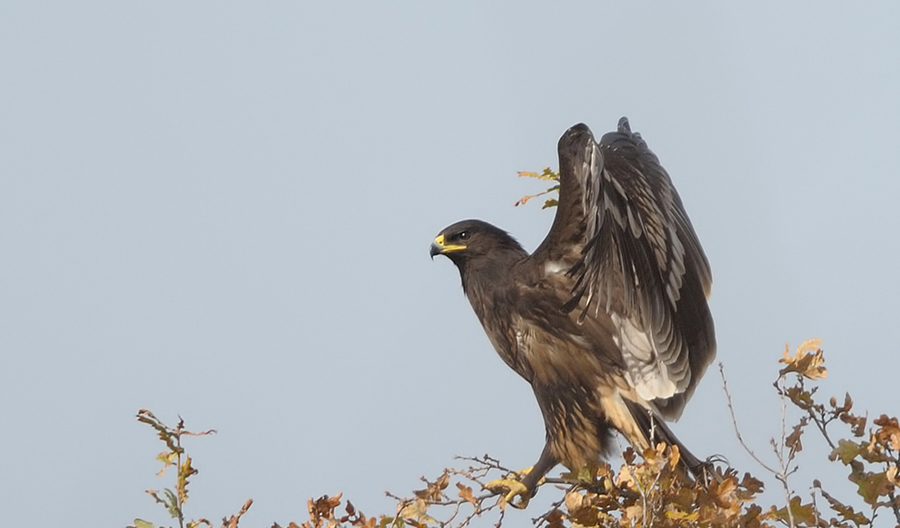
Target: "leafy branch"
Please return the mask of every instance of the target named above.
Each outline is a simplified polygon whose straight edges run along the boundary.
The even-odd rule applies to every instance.
[[[163,506],[171,517],[177,520],[179,528],[195,528],[201,525],[212,527],[211,523],[205,518],[185,522],[184,506],[188,499],[189,478],[198,473],[191,457],[187,455],[182,444],[182,438],[190,436],[204,436],[215,434],[215,430],[192,432],[185,428],[184,420],[180,418],[177,424],[174,428],[165,424],[148,410],[140,409],[137,414],[138,421],[148,425],[156,431],[159,438],[166,446],[166,450],[157,455],[156,459],[164,465],[156,476],[163,476],[169,467],[176,467],[174,490],[166,487],[162,490],[145,490],[155,501]],[[237,528],[240,518],[251,506],[253,500],[248,500],[238,514],[228,519],[223,519],[223,528]],[[134,525],[126,528],[157,528],[153,523],[140,519],[134,519]]]
[[[523,177],[527,177],[539,179],[545,181],[559,181],[559,173],[546,166],[541,173],[525,171],[518,172],[518,176]],[[560,191],[558,182],[544,191],[533,195],[527,195],[516,201],[515,206],[524,205],[531,199]],[[558,205],[558,200],[555,198],[548,198],[545,202],[541,209],[553,207]]]
[[[547,479],[538,484],[561,494],[547,510],[530,519],[535,528],[594,527],[726,527],[771,528],[775,526],[860,528],[873,526],[877,518],[888,515],[900,526],[900,478],[900,428],[897,418],[882,414],[867,427],[868,417],[853,412],[853,402],[848,393],[841,401],[833,397],[825,404],[817,400],[817,387],[808,385],[827,376],[823,353],[816,339],[802,343],[793,356],[785,350],[774,386],[783,403],[781,434],[770,442],[777,464],[766,463],[748,447],[737,425],[731,396],[720,364],[726,399],[738,440],[756,462],[779,483],[785,494],[784,505],[764,508],[757,502],[765,483],[748,473],[709,464],[709,478],[695,481],[685,478],[679,467],[679,448],[660,444],[639,453],[630,447],[623,451],[623,464],[616,470],[608,463]],[[396,501],[396,512],[368,517],[339,494],[307,501],[308,519],[301,524],[290,522],[285,528],[468,528],[478,519],[502,528],[508,510],[504,497],[485,488],[488,481],[514,474],[496,459],[486,455],[479,457],[456,457],[464,466],[444,469],[435,479],[421,478],[425,486],[406,495],[386,494]],[[170,467],[177,467],[174,488],[147,492],[177,520],[179,527],[213,526],[205,518],[185,522],[184,505],[188,497],[189,478],[198,473],[181,442],[184,436],[205,436],[215,431],[189,432],[181,419],[173,429],[145,410],[138,412],[138,420],[152,427],[167,449],[156,458],[164,464],[160,476]],[[812,498],[804,501],[788,483],[803,449],[803,438],[810,430],[821,434],[831,449],[828,458],[849,467],[849,480],[857,486],[857,495],[868,509],[857,507],[827,491],[819,480],[812,481]],[[222,528],[236,528],[253,501],[248,500],[238,514],[222,520]],[[132,528],[158,528],[152,523],[137,519]],[[789,424],[790,409],[799,410],[799,416]],[[846,427],[850,437],[839,438],[839,427]]]

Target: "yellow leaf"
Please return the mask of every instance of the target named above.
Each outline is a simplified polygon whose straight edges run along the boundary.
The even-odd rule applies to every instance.
[[[898,467],[894,464],[890,464],[885,474],[888,481],[895,486],[900,486],[900,482],[897,477],[898,475]]]
[[[413,503],[408,504],[400,510],[400,515],[403,519],[415,521],[418,523],[432,523],[437,522],[427,514],[428,506],[424,500],[420,499],[416,499]]]
[[[519,177],[527,177],[539,179],[547,181],[555,180],[559,180],[559,174],[548,167],[545,167],[541,173],[530,171],[519,171],[518,174]]]
[[[824,366],[824,358],[822,350],[818,348],[821,342],[821,339],[812,339],[804,342],[798,347],[794,356],[790,356],[787,345],[782,359],[778,362],[788,365],[779,371],[782,376],[788,373],[794,372],[809,379],[825,378],[827,374],[826,368]]]
[[[797,347],[797,353],[799,354],[802,352],[813,352],[820,349],[822,341],[820,338],[814,338],[805,341]]]

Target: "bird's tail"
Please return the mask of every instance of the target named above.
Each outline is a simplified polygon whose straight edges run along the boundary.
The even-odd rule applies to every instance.
[[[686,476],[691,476],[695,478],[702,478],[704,472],[708,465],[706,462],[700,460],[688,450],[686,446],[678,439],[661,418],[639,404],[625,399],[627,406],[633,418],[640,429],[648,446],[653,446],[660,442],[664,442],[670,446],[677,446],[680,454],[680,459],[679,463],[686,472]]]

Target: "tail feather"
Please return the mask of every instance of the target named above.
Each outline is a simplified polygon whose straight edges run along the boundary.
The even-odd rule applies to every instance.
[[[680,463],[688,474],[696,478],[700,477],[706,464],[689,451],[685,445],[677,438],[665,422],[651,411],[634,402],[626,400],[626,404],[633,418],[640,428],[644,435],[644,439],[648,445],[652,446],[660,442],[664,442],[669,445],[678,447],[680,455]]]

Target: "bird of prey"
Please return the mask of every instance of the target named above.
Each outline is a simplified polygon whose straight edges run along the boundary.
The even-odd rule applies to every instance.
[[[663,421],[678,419],[716,351],[714,324],[708,305],[712,281],[710,267],[690,221],[666,171],[638,133],[632,133],[627,118],[621,118],[616,131],[605,134],[598,143],[587,125],[577,124],[565,132],[559,140],[559,199],[552,227],[540,246],[530,255],[507,232],[480,220],[463,220],[442,230],[431,245],[430,256],[445,255],[458,267],[464,291],[491,342],[503,361],[531,384],[545,422],[546,444],[536,464],[520,479],[503,481],[508,501],[523,508],[546,473],[560,463],[575,472],[596,463],[610,451],[613,430],[618,431],[639,451],[660,441],[679,446],[683,468],[696,476],[704,463],[688,452]]]

